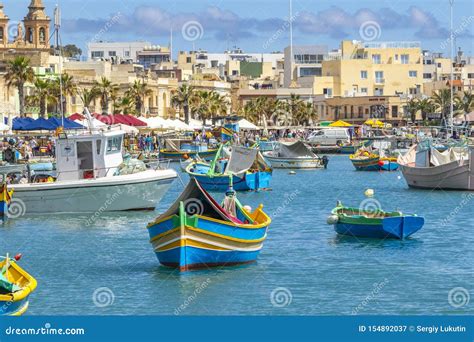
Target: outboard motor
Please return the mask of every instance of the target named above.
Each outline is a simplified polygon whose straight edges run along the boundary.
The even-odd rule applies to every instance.
[[[327,167],[329,160],[327,156],[325,155],[320,159],[322,159],[322,163],[324,167],[324,169],[327,169]]]

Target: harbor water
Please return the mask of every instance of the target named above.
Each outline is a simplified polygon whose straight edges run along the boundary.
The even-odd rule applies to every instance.
[[[347,156],[332,156],[327,170],[298,171],[292,175],[286,170],[274,170],[271,191],[239,193],[240,201],[255,208],[260,202],[273,220],[265,243],[257,263],[244,266],[195,271],[180,274],[159,264],[149,242],[146,225],[175,200],[187,179],[182,173],[155,212],[99,213],[95,215],[28,215],[7,221],[0,228],[0,249],[3,253],[24,254],[20,264],[38,280],[38,289],[31,295],[28,315],[174,315],[323,315],[366,314],[389,315],[474,314],[474,305],[461,305],[469,300],[469,292],[454,293],[458,288],[469,289],[474,281],[474,215],[474,193],[458,191],[428,191],[409,189],[400,172],[358,172],[354,170]],[[358,207],[367,201],[363,191],[374,188],[375,196],[369,205],[381,205],[382,209],[414,213],[425,217],[424,228],[406,241],[361,239],[337,236],[332,227],[326,224],[326,219],[338,199],[345,205]]]

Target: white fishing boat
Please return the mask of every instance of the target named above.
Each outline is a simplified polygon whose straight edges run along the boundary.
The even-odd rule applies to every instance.
[[[73,135],[62,133],[56,138],[56,170],[48,177],[39,177],[30,171],[25,175],[15,177],[15,182],[8,185],[8,189],[14,189],[14,198],[13,202],[21,204],[25,213],[64,213],[116,211],[129,210],[152,210],[163,197],[177,176],[176,170],[169,169],[167,163],[156,162],[147,164],[133,159],[123,160],[123,139],[125,133],[118,128],[110,127],[103,130],[94,127],[90,114],[86,109],[90,123],[89,130]]]
[[[432,146],[427,146],[423,144],[419,144],[410,148],[408,152],[403,156],[399,156],[397,161],[401,171],[409,187],[436,190],[474,190],[474,154],[472,148],[467,146],[461,147],[450,147],[445,152],[440,152]]]
[[[291,142],[292,143],[281,142],[275,150],[262,153],[273,168],[307,169],[310,169],[326,167],[327,163],[327,158],[321,158],[315,154],[301,141]]]

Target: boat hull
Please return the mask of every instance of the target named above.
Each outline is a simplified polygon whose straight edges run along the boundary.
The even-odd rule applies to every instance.
[[[256,190],[270,187],[270,183],[272,176],[272,172],[258,172],[250,173],[250,172],[245,174],[242,178],[233,175],[233,182],[232,186],[235,191],[245,191]],[[219,175],[211,177],[204,175],[199,175],[190,173],[191,177],[195,178],[206,191],[218,191],[222,192],[228,190],[230,185],[229,176],[225,175]]]
[[[287,169],[309,169],[322,168],[323,166],[319,158],[282,158],[272,157],[264,154],[265,159],[271,164],[272,168]]]
[[[266,236],[268,225],[249,227],[238,226],[222,221],[197,215],[190,217],[186,217],[183,221],[176,215],[159,222],[152,223],[148,227],[151,242],[158,260],[162,265],[176,268],[181,271],[218,266],[226,266],[250,263],[256,261]]]
[[[53,213],[91,213],[109,211],[138,210],[153,210],[166,193],[177,176],[176,172],[172,170],[148,170],[139,175],[140,173],[129,175],[117,176],[71,182],[40,183],[16,185],[12,186],[15,195],[11,205],[11,211],[16,202],[21,207],[19,211],[23,210],[23,214]]]
[[[407,216],[405,217],[401,216],[399,217],[389,217],[382,219],[366,219],[368,218],[358,219],[361,222],[351,222],[345,221],[339,222],[334,225],[334,229],[338,234],[358,237],[383,239],[387,238],[400,239],[404,239],[410,236],[422,228],[425,220],[421,217],[413,216]]]
[[[161,150],[160,153],[160,157],[164,159],[168,159],[172,161],[178,161],[189,158],[193,158],[197,156],[198,154],[201,159],[203,159],[208,160],[214,158],[215,154],[217,153],[217,149],[214,149],[203,152],[193,151],[169,151]]]
[[[474,190],[474,170],[470,169],[468,160],[466,160],[461,163],[455,161],[435,167],[413,167],[401,164],[400,167],[402,173],[408,185],[413,188],[449,190]]]
[[[379,160],[381,159],[378,157],[374,158],[354,159],[350,159],[354,167],[357,171],[379,171],[380,169]]]
[[[27,310],[29,306],[29,302],[28,297],[27,297],[22,300],[18,301],[0,301],[0,316],[20,316],[24,314]]]

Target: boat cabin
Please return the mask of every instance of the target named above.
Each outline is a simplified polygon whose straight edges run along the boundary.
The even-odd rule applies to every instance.
[[[59,136],[56,140],[56,159],[57,181],[65,181],[105,177],[113,176],[119,166],[123,161],[122,155],[124,131],[105,131],[107,132],[81,134],[70,136],[64,134]]]

